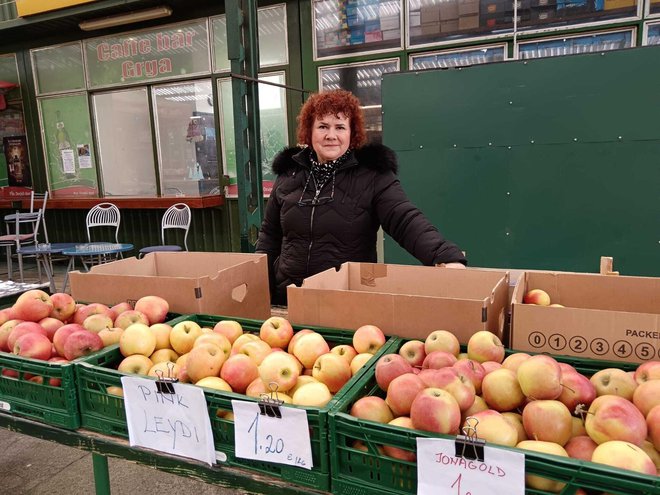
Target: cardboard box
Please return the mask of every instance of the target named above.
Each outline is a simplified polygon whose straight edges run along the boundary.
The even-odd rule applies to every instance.
[[[516,350],[541,352],[604,360],[631,362],[642,362],[660,358],[660,278],[647,277],[613,276],[596,274],[551,272],[528,272],[519,277],[512,296],[511,347]],[[535,288],[542,289],[549,293],[552,302],[561,304],[566,307],[545,307],[521,303],[524,293]]]
[[[463,16],[459,17],[458,22],[458,30],[462,30],[475,29],[479,27],[479,15],[470,15],[468,16]]]
[[[77,301],[96,302],[113,305],[123,301],[135,301],[145,295],[157,295],[169,301],[171,312],[185,314],[198,313],[264,319],[270,317],[270,304],[267,261],[266,255],[258,254],[204,252],[154,252],[146,255],[143,259],[131,258],[92,267],[89,272],[74,271],[70,273],[71,294]]]
[[[477,14],[479,13],[479,0],[458,0],[458,13],[459,17],[462,16]]]
[[[422,24],[421,27],[421,35],[425,36],[428,35],[432,35],[439,34],[441,31],[440,21],[436,23]]]
[[[452,0],[439,3],[440,15],[440,21],[452,20],[457,19],[459,10],[458,4],[457,0]]]
[[[330,269],[305,279],[301,287],[290,285],[288,289],[288,318],[293,323],[303,325],[314,325],[354,330],[365,324],[377,324],[386,334],[410,338],[425,339],[433,330],[444,329],[454,332],[462,343],[466,343],[470,336],[480,330],[489,330],[502,338],[508,293],[508,272],[471,269],[463,270],[445,269],[433,267],[348,262],[342,265],[339,270]]]

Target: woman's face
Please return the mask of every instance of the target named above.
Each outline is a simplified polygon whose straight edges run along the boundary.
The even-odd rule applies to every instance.
[[[311,136],[312,146],[320,162],[323,163],[337,159],[344,154],[349,147],[351,138],[350,121],[342,112],[336,116],[331,114],[321,117],[317,117],[314,122]]]

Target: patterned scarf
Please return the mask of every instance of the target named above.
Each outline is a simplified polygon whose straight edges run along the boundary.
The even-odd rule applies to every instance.
[[[320,163],[314,150],[310,150],[311,173],[315,184],[315,188],[318,194],[323,187],[334,175],[339,166],[346,161],[352,150],[349,148],[343,155],[332,161],[324,163]]]

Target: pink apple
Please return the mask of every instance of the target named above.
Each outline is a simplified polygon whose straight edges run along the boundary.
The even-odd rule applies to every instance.
[[[48,335],[47,331],[42,327],[38,323],[30,321],[24,321],[17,324],[10,333],[7,339],[7,344],[8,348],[13,350],[16,340],[21,336],[30,333],[37,333],[47,337]]]
[[[331,348],[330,352],[342,356],[350,364],[353,359],[357,354],[357,352],[351,345],[345,344],[340,344]]]
[[[511,423],[510,419],[508,419],[500,413],[491,409],[478,412],[471,416],[476,420],[466,419],[463,427],[476,425],[476,433],[477,437],[485,440],[490,443],[512,447],[516,445],[518,437],[518,432],[516,427]]]
[[[289,343],[287,348],[287,352],[291,354],[294,354],[295,345],[300,338],[304,335],[311,333],[313,333],[313,331],[309,329],[302,329],[300,330],[294,334]]]
[[[147,318],[150,325],[158,323],[163,323],[166,319],[169,309],[169,303],[164,298],[154,295],[150,295],[139,298],[135,304],[135,310],[144,314]]]
[[[398,351],[401,356],[405,359],[414,367],[421,368],[426,356],[425,347],[425,343],[420,340],[411,340],[404,343]]]
[[[11,333],[17,325],[23,322],[23,320],[13,319],[7,321],[0,326],[0,351],[11,352],[8,343],[8,338]]]
[[[517,375],[521,388],[527,398],[539,400],[553,400],[558,398],[561,394],[563,390],[561,379],[561,369],[557,361],[549,355],[539,354],[531,357],[525,360],[518,366]]]
[[[660,404],[660,380],[643,381],[636,389],[633,396],[632,401],[635,405],[646,418],[651,409]]]
[[[350,415],[358,418],[381,423],[387,423],[394,419],[392,412],[383,398],[376,396],[367,396],[359,399],[353,404],[350,410]],[[307,384],[299,389],[298,393],[313,384]]]
[[[586,461],[591,461],[593,452],[598,445],[588,436],[588,435],[574,436],[566,443],[564,447],[569,456],[572,458],[578,459]]]
[[[318,357],[330,351],[330,349],[324,337],[320,334],[316,332],[309,332],[299,337],[295,343],[293,350],[293,355],[302,363],[305,368],[312,368]]]
[[[78,306],[78,307],[73,315],[73,323],[76,323],[82,325],[85,319],[93,314],[105,314],[112,317],[112,312],[109,307],[104,304],[100,303],[90,303],[92,304]]]
[[[650,361],[643,363],[636,368],[634,377],[638,384],[647,381],[651,380],[660,379],[660,361]]]
[[[418,375],[427,387],[442,389],[447,391],[454,397],[458,404],[461,411],[467,410],[474,403],[475,397],[475,391],[474,386],[470,380],[452,367],[448,367],[438,370],[430,369],[422,370]]]
[[[271,352],[264,357],[258,367],[258,372],[267,389],[278,392],[288,392],[296,383],[300,373],[298,363],[295,357],[285,352]],[[343,358],[336,356],[335,357],[348,367]]]
[[[14,319],[14,314],[15,312],[10,308],[7,308],[0,310],[0,326],[4,324],[6,322],[12,319]]]
[[[529,439],[523,425],[522,415],[515,412],[509,411],[507,412],[501,412],[502,416],[516,429],[517,435],[517,442],[519,442]]]
[[[386,343],[386,337],[380,328],[374,325],[363,325],[354,332],[353,339],[353,346],[358,354],[361,353],[370,353],[374,354]]]
[[[445,390],[434,388],[426,388],[417,394],[411,405],[410,417],[415,428],[420,430],[429,431],[442,434],[456,434],[460,425],[461,417],[459,405],[451,394]]]
[[[188,354],[186,361],[186,367],[188,375],[191,381],[195,383],[203,378],[211,376],[219,376],[222,366],[227,358],[224,352],[216,345],[209,343],[204,343],[194,347]]]
[[[64,343],[64,357],[69,360],[72,360],[99,351],[104,347],[102,339],[96,333],[85,330],[78,330],[70,334],[66,339]]]
[[[382,390],[387,391],[387,388],[393,379],[405,373],[411,373],[413,368],[408,361],[398,354],[391,353],[383,356],[377,361],[375,368],[375,375],[377,383]]]
[[[460,359],[451,366],[460,373],[458,374],[464,375],[472,381],[477,394],[481,393],[483,377],[487,374],[482,364],[476,361],[469,359]]]
[[[46,330],[48,338],[52,341],[55,331],[59,328],[65,324],[61,321],[52,317],[47,317],[37,322]]]
[[[563,388],[561,395],[557,399],[566,405],[570,412],[574,414],[578,405],[582,404],[586,411],[597,395],[596,389],[591,381],[585,376],[575,371],[571,372],[563,372],[561,377]]]
[[[260,365],[267,355],[269,355],[272,351],[271,347],[265,342],[259,339],[256,339],[245,344],[241,346],[239,353],[246,355],[256,363],[254,364]]]
[[[657,475],[657,470],[655,465],[649,456],[637,445],[629,442],[613,440],[602,443],[594,450],[591,461],[623,469],[626,469],[645,474],[652,475]]]
[[[503,367],[486,374],[482,383],[482,396],[490,408],[500,412],[512,411],[523,405],[525,397],[521,389],[515,372],[509,369]]]
[[[222,334],[226,336],[232,345],[233,345],[236,340],[239,336],[243,334],[243,330],[241,324],[234,320],[221,320],[216,323],[213,329],[214,332]]]
[[[595,373],[590,379],[596,390],[598,396],[609,395],[617,395],[631,401],[637,385],[633,376],[625,371],[617,368],[606,368]]]
[[[260,377],[256,377],[253,381],[249,383],[245,390],[245,394],[249,397],[259,398],[264,394],[269,394],[269,390]],[[257,365],[250,360],[255,366]],[[248,359],[246,355],[242,355]]]
[[[425,356],[425,358],[422,364],[422,369],[440,369],[445,367],[452,366],[457,360],[456,356],[449,352],[437,350],[431,352]]]
[[[53,307],[49,316],[64,322],[68,321],[72,317],[76,310],[76,303],[72,296],[66,293],[59,292],[53,294],[50,296]]]
[[[408,373],[399,376],[392,380],[387,391],[386,402],[395,416],[406,416],[410,414],[410,409],[413,401],[418,393],[428,387],[426,385],[419,376],[412,373]]]
[[[338,392],[350,379],[352,375],[350,365],[345,358],[333,353],[329,352],[318,357],[314,364],[312,376],[321,382],[325,384],[332,393]]]
[[[467,346],[467,352],[469,358],[480,363],[486,361],[502,362],[505,354],[505,349],[500,339],[494,334],[486,330],[482,330],[475,333],[469,338]]]
[[[128,310],[118,315],[114,321],[114,327],[118,327],[125,330],[129,326],[136,323],[140,323],[149,326],[150,324],[148,317],[143,313],[137,310]]]
[[[536,440],[553,442],[563,446],[571,439],[572,425],[571,413],[565,405],[557,400],[536,400],[528,403],[524,408],[522,413],[523,425],[528,437]]]
[[[544,306],[549,306],[551,302],[550,297],[546,291],[539,289],[532,289],[525,294],[523,298],[523,303],[528,304],[532,304]]]
[[[44,291],[37,289],[32,289],[21,294],[17,299],[13,306],[17,319],[35,322],[49,316],[53,308],[53,304],[49,295]]]
[[[204,333],[195,340],[193,344],[193,348],[204,343],[211,343],[219,347],[228,359],[231,354],[231,344],[226,336],[213,332],[208,333]],[[151,328],[153,332],[153,326],[149,328]]]
[[[55,347],[56,351],[59,356],[64,357],[64,345],[67,339],[73,332],[81,330],[84,331],[85,329],[82,325],[71,323],[73,324],[66,324],[56,330],[55,334],[53,336],[53,346]]]
[[[646,420],[649,440],[653,443],[654,447],[660,452],[660,406],[655,406],[647,413]]]
[[[118,315],[128,310],[134,309],[134,306],[130,303],[126,301],[121,302],[116,304],[110,307],[111,313],[111,317],[114,321]]]
[[[524,361],[530,357],[530,355],[526,353],[520,352],[515,352],[506,357],[502,362],[502,367],[509,369],[516,372],[520,364]]]
[[[596,443],[600,444],[612,440],[621,440],[640,445],[646,438],[648,431],[645,418],[633,403],[619,396],[611,395],[605,395],[596,398],[591,405],[586,416],[585,427],[588,434]]]
[[[485,374],[487,374],[497,369],[502,368],[502,364],[494,361],[486,361],[482,363],[480,363],[484,370]]]
[[[460,343],[457,337],[452,333],[446,330],[435,330],[429,334],[425,340],[425,351],[427,355],[435,351],[445,351],[457,357],[460,352]]]
[[[236,354],[229,357],[223,365],[221,369],[220,377],[226,381],[231,386],[233,391],[243,394],[250,383],[259,377],[259,370],[257,365],[248,356],[241,354]]]
[[[289,321],[283,317],[273,316],[263,322],[261,326],[259,335],[261,339],[267,343],[272,347],[276,347],[283,348],[287,347],[294,333],[293,329]]]
[[[34,359],[47,360],[51,357],[51,350],[52,344],[46,336],[42,334],[32,332],[21,335],[17,338],[13,346],[13,354],[20,356]]]

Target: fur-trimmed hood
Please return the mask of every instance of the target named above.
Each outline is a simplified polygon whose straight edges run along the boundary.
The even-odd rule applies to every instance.
[[[394,151],[388,147],[381,144],[368,144],[353,151],[352,156],[348,158],[340,168],[346,168],[355,164],[379,171],[392,171],[396,174],[398,171],[398,163],[396,155]],[[297,147],[284,148],[274,159],[272,165],[272,170],[277,176],[285,173],[290,169],[302,166],[309,168],[310,165],[309,158],[310,149],[306,147]]]

